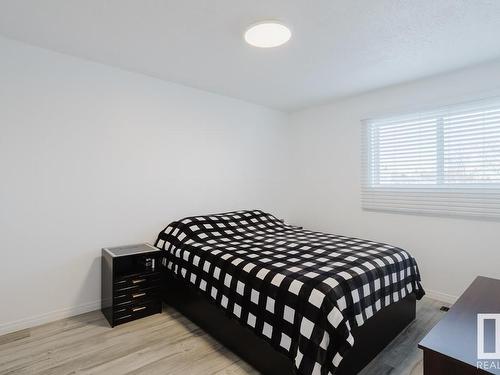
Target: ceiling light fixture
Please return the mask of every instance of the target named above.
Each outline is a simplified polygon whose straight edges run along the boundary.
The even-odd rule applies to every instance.
[[[291,37],[291,32],[289,28],[279,22],[273,21],[262,21],[248,27],[244,34],[244,38],[247,43],[255,47],[266,48],[276,47],[285,44]]]

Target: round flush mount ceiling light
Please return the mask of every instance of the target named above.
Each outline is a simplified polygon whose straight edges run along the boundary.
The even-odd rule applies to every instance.
[[[263,48],[270,48],[282,45],[288,41],[291,37],[291,32],[289,28],[282,24],[276,21],[262,21],[248,27],[244,34],[244,38],[247,43],[253,46]]]

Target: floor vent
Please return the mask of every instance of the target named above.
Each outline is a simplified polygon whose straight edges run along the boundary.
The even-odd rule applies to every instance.
[[[440,310],[445,312],[449,311],[449,307],[443,306],[441,306]]]

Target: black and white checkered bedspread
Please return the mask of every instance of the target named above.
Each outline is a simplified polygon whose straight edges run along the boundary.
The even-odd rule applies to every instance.
[[[406,251],[389,245],[353,238],[305,230],[285,224],[270,214],[255,210],[191,217],[172,223],[159,234],[156,246],[166,251],[168,269],[204,294],[242,324],[247,326],[277,349],[293,359],[299,374],[333,374],[354,341],[350,328],[362,324],[380,309],[414,292],[419,299],[424,295],[416,262]]]

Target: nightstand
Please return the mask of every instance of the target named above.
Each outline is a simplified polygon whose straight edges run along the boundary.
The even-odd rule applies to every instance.
[[[162,308],[160,293],[161,282],[160,263],[161,250],[149,244],[139,244],[126,246],[109,248],[102,248],[102,254],[101,287],[102,291],[101,300],[101,310],[113,328],[117,325],[161,312]]]

